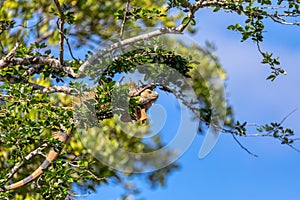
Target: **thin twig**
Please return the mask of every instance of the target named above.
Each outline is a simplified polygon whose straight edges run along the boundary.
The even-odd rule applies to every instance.
[[[54,31],[52,30],[50,31],[49,31],[44,34],[35,40],[34,43],[39,43],[46,39],[52,35],[53,35]]]
[[[108,180],[106,179],[108,178],[104,177],[101,178],[97,176],[89,170],[85,170],[88,171],[86,172],[93,176],[93,178],[99,181]]]
[[[288,146],[299,153],[300,153],[300,150],[293,146],[294,145],[288,144]]]
[[[234,134],[232,134],[232,135],[234,139],[242,149],[243,149],[249,154],[255,157],[257,157],[259,156],[255,154],[250,151],[244,146],[241,144]]]
[[[295,113],[298,109],[297,108],[292,111],[281,120],[280,125],[282,125],[286,119],[290,117],[293,113]]]
[[[68,48],[71,56],[75,61],[77,61],[79,60],[75,58],[72,51],[69,41],[68,37],[64,35]]]
[[[24,24],[19,24],[14,26],[14,28],[19,27],[21,27],[27,29],[31,29],[37,26],[39,26],[37,25],[43,22],[43,21],[47,21],[49,20],[42,17],[40,17],[38,21],[36,23],[29,26],[25,26]]]
[[[79,194],[72,192],[74,193],[70,193],[69,196],[75,197],[86,197],[91,195],[91,193],[89,192],[85,194]],[[66,200],[70,200],[70,198],[68,197],[67,196]]]
[[[60,36],[60,61],[61,65],[63,65],[64,59],[64,22],[65,16],[58,0],[54,0],[55,3],[60,15],[60,19],[59,20],[60,22],[58,26],[58,22],[57,20],[57,25],[59,30]]]
[[[120,35],[120,39],[123,40],[125,27],[126,24],[127,14],[129,12],[130,0],[127,0],[127,2],[125,6],[125,9],[122,23],[121,28]]]
[[[300,22],[296,21],[297,22],[288,22],[283,18],[279,16],[281,15],[273,15],[267,14],[266,16],[270,17],[274,22],[279,23],[285,25],[295,25],[299,26],[300,24]]]
[[[3,54],[4,56],[5,52],[3,45],[1,40],[0,43],[0,56],[1,58]],[[0,33],[0,35],[1,35],[1,34]]]
[[[99,177],[89,170],[88,169],[86,170],[85,171],[90,174],[93,178],[99,181],[107,180],[107,178],[105,177],[99,178],[101,177]],[[80,168],[80,165],[76,163],[75,165],[73,162],[68,162],[69,165],[73,167]]]

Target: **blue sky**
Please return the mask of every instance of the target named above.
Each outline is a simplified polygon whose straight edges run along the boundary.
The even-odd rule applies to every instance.
[[[241,199],[246,200],[250,199],[263,200],[267,199],[278,200],[295,200],[300,198],[300,154],[290,148],[271,138],[241,138],[240,141],[253,152],[259,155],[258,159],[251,156],[241,149],[230,135],[222,135],[213,151],[205,158],[200,160],[197,156],[204,137],[197,135],[191,146],[178,161],[182,167],[168,178],[166,187],[153,190],[142,181],[134,180],[142,190],[141,195],[134,199],[150,199],[161,200],[166,199],[179,200],[184,199],[189,200],[208,199],[237,200]],[[268,23],[265,35],[265,41],[262,46],[263,49],[280,56],[282,65],[288,71],[288,75],[279,77],[274,83],[265,80],[269,73],[268,67],[260,64],[261,57],[252,41],[241,43],[239,34],[225,29],[230,24],[240,20],[235,16],[222,13],[212,13],[208,11],[204,11],[197,15],[198,34],[191,37],[201,45],[207,40],[215,43],[218,49],[217,54],[228,75],[227,86],[226,90],[229,101],[234,107],[235,115],[238,120],[262,124],[275,121],[279,122],[289,113],[296,108],[300,109],[299,77],[300,73],[299,65],[300,61],[300,27],[291,27]],[[116,184],[108,187],[100,187],[96,193],[84,199],[98,199],[107,200],[116,199],[122,190]],[[288,118],[284,124],[299,133],[300,129],[300,110]]]

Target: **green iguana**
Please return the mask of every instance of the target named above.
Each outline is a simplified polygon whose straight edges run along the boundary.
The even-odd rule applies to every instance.
[[[136,98],[139,105],[134,108],[135,117],[131,118],[140,121],[144,123],[147,119],[146,111],[151,107],[152,103],[156,101],[158,97],[158,93],[153,91],[156,85],[152,83],[145,86],[138,88],[134,85],[135,87],[129,88],[129,94],[130,98]],[[52,161],[59,155],[60,151],[53,148],[51,148],[46,158],[42,164],[30,175],[23,179],[17,182],[0,188],[0,192],[2,192],[19,188],[30,182],[34,180],[42,174],[44,170],[50,166]],[[67,130],[66,133],[60,131],[53,133],[53,137],[63,143],[66,143],[71,134],[71,130]],[[93,91],[84,95],[79,101],[75,104],[82,103],[87,100],[95,97],[95,92]]]

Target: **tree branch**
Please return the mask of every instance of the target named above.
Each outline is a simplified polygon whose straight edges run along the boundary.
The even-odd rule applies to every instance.
[[[9,61],[12,59],[18,48],[20,44],[21,43],[17,42],[11,51],[5,56],[0,60],[0,69],[2,69],[7,66],[9,65]]]
[[[7,81],[8,81],[12,84],[20,83],[20,82],[24,84],[29,84],[34,90],[38,90],[42,93],[47,94],[54,93],[58,92],[72,95],[71,93],[72,89],[66,86],[58,86],[46,87],[41,85],[35,84],[37,83],[28,82],[28,80],[20,78],[20,77],[15,76],[11,76],[7,77],[3,76],[0,75],[0,82]],[[0,99],[7,97],[2,95],[1,94]]]
[[[286,122],[286,118],[287,119],[299,109],[295,109],[293,110],[281,120],[280,124],[281,126],[284,122],[285,120]]]
[[[107,178],[105,177],[101,177],[101,178],[96,175],[91,171],[88,169],[87,169],[84,171],[91,175],[94,179],[100,181],[107,180]],[[80,166],[76,161],[75,163],[71,161],[67,163],[69,164],[69,165],[73,167],[80,168]]]
[[[40,90],[41,93],[48,94],[60,92],[59,93],[71,94],[72,89],[66,86],[58,86],[46,87],[33,83],[28,83],[36,90]]]
[[[23,58],[20,58],[12,57],[15,51],[15,47],[9,54],[0,60],[0,69],[3,69],[4,67],[18,65],[39,65],[39,66],[32,69],[27,70],[23,75],[24,76],[30,75],[31,74],[41,65],[47,65],[53,68],[58,69],[62,71],[67,74],[73,78],[81,78],[85,76],[82,74],[76,74],[72,68],[72,67],[65,65],[61,65],[60,61],[54,58],[49,57],[37,56],[31,56]]]
[[[121,27],[120,35],[120,39],[123,40],[125,27],[127,14],[129,12],[130,0],[127,0],[125,7],[124,15]]]
[[[232,135],[234,139],[238,144],[241,148],[251,155],[255,157],[257,157],[259,156],[255,154],[250,151],[244,146],[240,143],[240,141],[236,138],[235,134],[232,134]]]
[[[228,2],[228,0],[223,1],[221,0],[214,0],[210,1],[200,0],[198,1],[193,5],[189,2],[185,0],[182,2],[189,8],[189,12],[187,17],[190,19],[187,23],[179,25],[176,29],[177,30],[181,32],[182,32],[187,28],[191,21],[194,17],[196,12],[201,8],[205,7],[209,7],[215,5],[223,6],[227,4]]]
[[[83,63],[79,69],[80,73],[84,73],[87,67],[92,64],[92,62],[96,60],[97,58],[101,57],[106,54],[118,48],[137,42],[143,40],[145,40],[162,35],[169,34],[181,34],[183,33],[175,28],[170,28],[164,27],[157,30],[153,31],[152,32],[137,36],[117,42],[111,45],[107,48],[98,52],[90,59]]]
[[[59,25],[57,20],[57,26],[59,30],[60,36],[60,55],[59,53],[60,57],[60,64],[63,65],[64,59],[64,20],[65,16],[58,0],[54,0],[55,3],[60,15],[60,21]]]
[[[72,58],[76,61],[79,61],[74,57],[71,47],[71,45],[70,45],[68,37],[67,38],[64,34],[64,37],[66,41],[70,54]]]
[[[300,22],[288,22],[283,18],[281,17],[277,14],[272,15],[270,14],[265,15],[269,17],[275,22],[278,23],[285,25],[295,25],[300,26]]]
[[[51,31],[49,31],[44,34],[35,40],[34,43],[39,43],[51,36],[54,32],[52,29]]]
[[[11,171],[11,172],[7,174],[6,180],[5,183],[9,181],[18,170],[25,164],[25,160],[29,160],[33,158],[35,156],[39,154],[49,145],[46,143],[43,144],[39,147],[28,154],[28,155],[24,157],[24,160],[23,159],[19,164],[14,166]]]

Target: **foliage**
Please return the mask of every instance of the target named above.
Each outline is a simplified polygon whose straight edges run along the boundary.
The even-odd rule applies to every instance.
[[[262,63],[270,66],[271,71],[267,79],[273,81],[281,74],[288,74],[280,65],[280,60],[271,53],[263,51],[261,47],[264,37],[265,23],[268,19],[280,24],[299,25],[294,19],[300,14],[299,1],[237,0],[201,0],[197,1],[179,0],[159,1],[155,0],[107,1],[82,0],[24,1],[7,0],[0,2],[0,156],[0,187],[19,180],[27,176],[37,168],[44,159],[44,155],[51,147],[63,150],[41,177],[29,184],[14,191],[0,192],[0,199],[56,199],[73,198],[79,190],[83,192],[95,191],[96,187],[116,181],[126,189],[124,197],[137,192],[135,187],[126,187],[127,177],[135,176],[146,177],[152,186],[163,185],[168,175],[179,166],[177,162],[162,169],[144,174],[122,173],[116,171],[97,160],[89,150],[85,148],[78,135],[74,134],[67,145],[62,148],[62,144],[52,137],[52,132],[69,130],[75,133],[75,122],[72,110],[73,99],[87,90],[87,86],[79,81],[89,76],[96,85],[95,101],[90,102],[96,110],[96,120],[100,125],[98,131],[88,130],[83,142],[91,144],[101,149],[101,153],[114,162],[128,162],[124,158],[113,156],[115,149],[121,147],[134,152],[148,152],[162,147],[163,143],[160,137],[155,137],[150,141],[145,141],[140,137],[131,137],[124,132],[117,117],[109,114],[115,109],[111,104],[116,78],[137,71],[148,76],[143,77],[146,83],[156,83],[158,89],[172,94],[191,110],[200,119],[199,132],[203,132],[209,125],[224,133],[232,134],[237,142],[245,149],[235,137],[251,136],[248,132],[248,123],[235,122],[231,107],[225,104],[222,88],[215,88],[213,81],[217,78],[225,80],[226,76],[210,44],[202,48],[181,42],[169,41],[165,44],[162,37],[167,34],[180,34],[186,31],[195,33],[197,22],[195,16],[199,10],[208,8],[216,12],[230,12],[240,15],[245,19],[243,24],[230,24],[227,29],[239,32],[243,42],[250,39],[257,45],[258,51],[262,56]],[[282,127],[283,121],[279,123],[272,123],[261,126],[257,124],[257,133],[252,136],[268,136],[279,140],[284,144],[293,147],[294,137],[293,129]],[[212,96],[216,99],[215,103],[226,109],[224,126],[218,127],[212,119],[215,109],[211,101]],[[152,32],[156,36],[161,36],[162,40],[151,36],[138,37],[144,31],[137,29],[126,35],[125,30],[158,25],[164,27]],[[190,84],[196,93],[198,102],[191,101],[186,94],[186,86],[176,79],[176,74],[182,75]],[[128,131],[145,135],[149,132],[150,125],[142,126],[138,123],[133,123],[127,126]],[[129,112],[134,119],[134,106],[138,106],[137,99],[132,99]],[[161,157],[161,162],[168,162],[173,152],[165,152]],[[132,166],[137,169],[157,163],[143,162]],[[105,44],[105,40],[113,35],[118,35],[113,44]],[[94,53],[90,51],[100,43],[104,50]],[[165,74],[161,75],[164,66],[172,68]],[[103,137],[109,138],[110,143],[103,142]],[[176,44],[178,48],[167,48]],[[148,68],[138,68],[141,64]],[[130,48],[133,42],[136,48]],[[122,49],[122,54],[116,51]],[[11,170],[17,168],[16,173]]]

